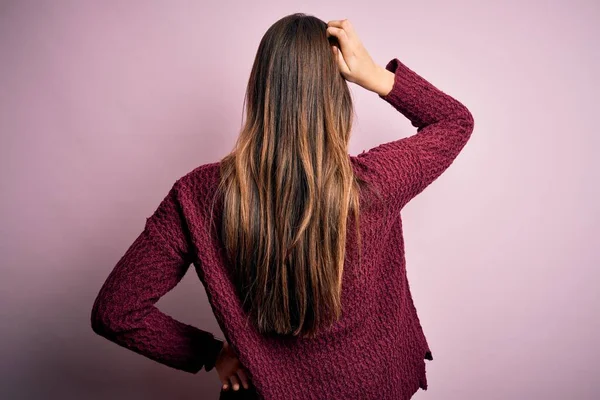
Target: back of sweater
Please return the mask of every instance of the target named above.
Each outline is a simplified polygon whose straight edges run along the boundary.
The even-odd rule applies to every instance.
[[[165,365],[192,373],[212,370],[222,343],[210,333],[174,319],[160,311],[155,305],[159,298],[175,287],[192,264],[205,289],[209,302],[223,334],[248,372],[254,388],[237,392],[221,392],[221,398],[295,399],[409,399],[419,388],[427,389],[424,359],[433,358],[418,318],[407,279],[401,215],[402,208],[447,169],[467,142],[474,128],[473,116],[463,104],[441,91],[395,58],[384,67],[395,74],[394,86],[389,94],[380,97],[409,119],[418,130],[414,135],[377,146],[356,156],[349,156],[355,173],[371,183],[382,195],[379,199],[361,199],[362,265],[358,266],[355,236],[348,234],[342,296],[343,316],[337,323],[314,339],[260,335],[248,321],[242,309],[215,227],[220,225],[222,205],[217,199],[210,214],[219,179],[219,163],[204,164],[178,179],[152,215],[147,219],[144,229],[117,263],[102,287],[93,306],[91,321],[95,332],[120,345]]]

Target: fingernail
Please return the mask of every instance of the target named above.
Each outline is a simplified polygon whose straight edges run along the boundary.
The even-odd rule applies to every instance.
[[[236,384],[232,387],[234,387],[234,390],[238,390],[239,389],[239,385],[237,384]]]

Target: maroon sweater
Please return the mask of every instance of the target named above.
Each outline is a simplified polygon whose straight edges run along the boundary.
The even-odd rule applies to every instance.
[[[433,359],[415,309],[406,275],[401,209],[434,180],[450,165],[469,139],[474,126],[473,118],[466,106],[437,88],[395,58],[384,67],[395,74],[393,89],[387,96],[379,96],[411,121],[418,131],[411,136],[382,144],[350,158],[354,171],[377,188],[383,195],[361,211],[361,234],[363,242],[363,265],[358,268],[354,234],[348,234],[346,263],[344,268],[342,302],[343,318],[314,340],[285,337],[263,337],[247,321],[224,257],[224,250],[211,224],[220,224],[222,202],[217,201],[211,220],[210,207],[219,179],[219,162],[201,165],[177,180],[145,224],[144,228],[113,269],[96,298],[91,316],[93,330],[109,340],[167,366],[193,373],[212,370],[222,343],[210,333],[174,319],[159,310],[155,305],[159,298],[175,287],[192,264],[205,289],[213,312],[224,335],[249,373],[254,389],[222,393],[220,398],[309,399],[408,399],[420,388],[427,389],[425,359]]]

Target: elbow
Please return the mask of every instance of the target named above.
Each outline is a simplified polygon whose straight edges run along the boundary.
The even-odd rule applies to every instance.
[[[469,130],[470,134],[474,129],[474,118],[472,114],[468,109],[467,111],[467,126]]]
[[[92,331],[101,336],[107,337],[114,333],[118,330],[118,319],[115,314],[111,312],[109,307],[98,298],[93,305],[90,317]]]
[[[92,330],[99,335],[114,341],[116,337],[132,330],[140,329],[141,325],[141,319],[134,316],[137,314],[147,314],[146,310],[135,310],[122,307],[119,303],[115,303],[110,297],[99,297],[95,301],[92,308],[90,316],[90,321]]]
[[[459,118],[460,120],[460,125],[463,126],[468,134],[471,134],[474,128],[474,118],[472,114],[468,108],[464,107],[463,106],[463,110]]]
[[[91,327],[93,331],[97,334],[102,336],[107,329],[106,319],[96,302],[92,309],[90,317]]]
[[[460,111],[455,117],[453,122],[460,127],[459,129],[463,136],[470,137],[474,129],[474,119],[472,114],[467,108],[463,106]]]

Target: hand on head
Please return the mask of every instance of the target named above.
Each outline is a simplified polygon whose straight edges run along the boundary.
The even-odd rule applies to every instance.
[[[336,38],[340,48],[332,44],[332,50],[337,58],[337,63],[341,73],[346,80],[357,84],[367,89],[372,90],[372,84],[374,80],[378,78],[381,67],[374,62],[362,43],[352,25],[348,19],[341,20],[332,20],[327,23],[327,38],[332,36]]]

